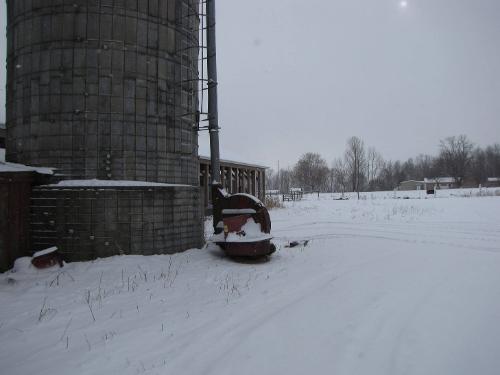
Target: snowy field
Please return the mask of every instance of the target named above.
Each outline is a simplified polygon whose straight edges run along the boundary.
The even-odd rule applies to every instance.
[[[273,232],[278,250],[266,263],[242,263],[229,260],[212,246],[171,256],[124,256],[67,265],[61,269],[38,271],[29,268],[27,259],[19,260],[14,270],[0,275],[0,368],[3,375],[112,374],[239,374],[353,374],[498,375],[500,371],[500,198],[500,191],[484,190],[439,191],[436,198],[426,198],[423,192],[392,192],[363,194],[361,200],[337,201],[338,195],[307,196],[303,201],[287,203],[285,209],[272,210]],[[289,241],[309,240],[306,246],[286,247]]]

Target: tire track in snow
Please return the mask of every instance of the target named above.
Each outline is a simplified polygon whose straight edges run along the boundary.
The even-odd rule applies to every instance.
[[[220,374],[219,364],[224,363],[224,359],[229,357],[245,343],[241,338],[246,337],[264,325],[269,323],[283,313],[290,310],[308,300],[321,294],[323,290],[339,279],[357,271],[362,268],[381,262],[394,255],[394,250],[390,252],[376,257],[367,261],[363,261],[351,266],[346,270],[336,275],[328,274],[322,274],[317,276],[299,291],[295,290],[291,295],[280,296],[277,292],[273,296],[278,298],[264,311],[259,311],[260,307],[238,314],[229,321],[212,329],[208,328],[202,336],[198,336],[195,345],[198,349],[194,349],[191,342],[184,347],[188,353],[200,353],[196,366],[200,366],[199,361],[204,362],[203,374]],[[180,368],[189,368],[192,363],[189,358],[178,358]],[[229,342],[214,347],[213,342]]]
[[[416,230],[409,225],[402,228],[405,230],[398,230],[382,229],[373,228],[368,225],[345,225],[341,228],[332,227],[327,229],[317,228],[320,224],[324,224],[324,222],[304,223],[305,227],[312,226],[317,230],[322,232],[305,237],[300,240],[311,240],[341,238],[368,238],[413,243],[420,243],[426,245],[450,246],[451,247],[476,251],[482,251],[494,253],[500,253],[500,233],[489,232],[489,238],[474,236],[462,236],[458,237],[453,234],[458,233],[465,234],[458,230],[450,232],[436,230],[435,233],[425,233],[420,230]],[[274,236],[275,240],[287,241],[292,239],[296,241],[297,237],[292,237],[280,235],[284,232],[294,232],[294,230],[284,229],[286,230],[277,230],[273,233],[279,234]],[[487,246],[492,243],[494,246]]]

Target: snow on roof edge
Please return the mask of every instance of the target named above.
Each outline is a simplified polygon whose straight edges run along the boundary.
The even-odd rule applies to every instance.
[[[246,163],[233,160],[224,159],[220,159],[220,162],[223,163],[231,164],[235,164],[243,166],[252,167],[256,168],[269,169],[270,167],[262,165],[249,163]],[[210,162],[211,160],[211,158],[207,156],[202,155],[198,155],[199,159],[202,160]]]
[[[44,185],[40,187],[44,187],[109,187],[190,187],[193,185],[177,184],[171,184],[152,182],[142,181],[120,180],[104,180],[90,179],[88,180],[64,180],[59,182],[55,184]]]
[[[437,177],[435,178],[424,178],[424,182],[427,183],[456,183],[455,178],[451,177]]]
[[[54,173],[53,169],[44,167],[36,167],[28,166],[21,164],[0,161],[0,173],[5,173],[28,172],[35,172],[40,174],[53,175]]]

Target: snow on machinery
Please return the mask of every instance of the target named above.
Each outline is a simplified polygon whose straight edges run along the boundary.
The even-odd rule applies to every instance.
[[[273,238],[270,233],[271,229],[271,221],[268,211],[261,201],[249,194],[227,194],[221,187],[215,189],[216,198],[213,204],[214,235],[211,240],[218,245],[225,251],[227,255],[234,257],[245,257],[256,258],[272,254],[276,249],[274,244],[269,241]]]
[[[228,256],[255,258],[272,254],[276,248],[270,241],[272,237],[270,233],[271,229],[271,222],[269,214],[266,208],[260,200],[250,194],[229,194],[222,188],[220,170],[219,137],[217,93],[216,42],[215,19],[215,0],[207,0],[206,7],[207,26],[206,31],[207,48],[208,102],[208,127],[210,138],[212,181],[211,188],[213,211],[213,219],[214,235],[211,240],[222,248]]]

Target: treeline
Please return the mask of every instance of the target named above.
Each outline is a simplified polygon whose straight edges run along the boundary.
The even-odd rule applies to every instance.
[[[466,180],[477,185],[484,184],[489,177],[500,177],[500,144],[496,144],[483,148],[475,145],[464,135],[458,135],[441,140],[439,144],[439,152],[437,156],[422,155],[403,161],[395,161],[385,160],[375,148],[366,146],[364,142],[358,137],[352,137],[348,139],[343,156],[337,158],[329,165],[326,160],[317,153],[310,152],[303,155],[293,168],[267,171],[267,189],[274,190],[287,191],[292,187],[301,187],[307,191],[335,192],[350,192],[391,190],[397,187],[400,182],[408,180],[421,180],[425,178],[448,177],[454,178],[458,187],[462,186]]]

